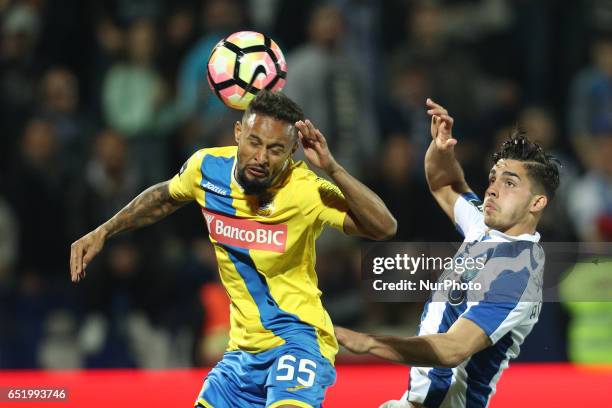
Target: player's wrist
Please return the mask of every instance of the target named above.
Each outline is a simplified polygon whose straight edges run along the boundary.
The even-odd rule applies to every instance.
[[[323,169],[326,173],[329,176],[333,178],[335,174],[339,172],[344,171],[344,169],[340,164],[335,161],[335,159],[330,160],[330,164]]]
[[[94,233],[100,237],[103,241],[106,241],[110,236],[111,235],[109,230],[106,224],[104,224],[95,229],[94,232]]]

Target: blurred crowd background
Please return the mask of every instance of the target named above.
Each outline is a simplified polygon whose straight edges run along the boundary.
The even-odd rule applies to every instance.
[[[429,96],[447,107],[456,120],[457,151],[473,190],[483,194],[493,151],[517,123],[563,162],[560,192],[538,228],[544,241],[612,241],[612,0],[551,1],[541,0],[343,0],[317,1],[261,0],[0,0],[0,368],[184,367],[211,364],[218,358],[226,343],[228,300],[217,282],[216,264],[199,209],[193,203],[155,226],[113,238],[88,269],[88,277],[76,287],[69,280],[69,244],[106,220],[148,185],[170,178],[194,151],[203,147],[233,144],[232,124],[241,114],[224,107],[210,91],[204,77],[208,54],[217,41],[235,31],[252,29],[269,34],[282,48],[289,64],[286,91],[325,134],[337,159],[380,195],[400,222],[396,241],[457,241],[461,238],[432,200],[425,185],[422,161],[431,136],[423,102]],[[420,304],[369,304],[360,296],[360,242],[331,234],[319,240],[317,265],[324,302],[335,322],[372,331],[413,335],[419,320]],[[533,361],[612,359],[612,303],[572,305],[544,304],[540,322],[526,344],[520,358]],[[584,349],[597,350],[597,356],[579,354]],[[597,328],[597,336],[579,334]]]

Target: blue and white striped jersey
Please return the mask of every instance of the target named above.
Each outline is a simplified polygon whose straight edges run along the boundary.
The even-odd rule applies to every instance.
[[[468,280],[482,282],[482,290],[465,293],[456,300],[448,290],[442,298],[438,292],[425,304],[418,335],[445,333],[455,321],[461,317],[469,319],[481,327],[491,340],[491,346],[473,355],[455,368],[437,368],[415,367],[411,368],[409,389],[402,399],[420,403],[429,408],[440,407],[486,407],[495,391],[497,383],[504,369],[508,367],[508,362],[519,354],[519,348],[537,321],[541,308],[544,253],[538,242],[540,238],[539,233],[510,236],[489,228],[485,224],[480,201],[475,194],[469,193],[459,197],[454,206],[454,217],[458,229],[465,237],[464,242],[455,257],[486,257],[485,267],[476,273],[469,271],[462,272],[470,275]]]

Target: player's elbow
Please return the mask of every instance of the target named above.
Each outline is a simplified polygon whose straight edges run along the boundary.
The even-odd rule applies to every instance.
[[[375,240],[380,241],[388,240],[392,238],[396,235],[397,231],[397,221],[393,216],[389,214],[384,221],[377,232],[372,238]]]
[[[448,354],[440,357],[440,362],[439,367],[444,368],[454,368],[461,364],[468,357],[461,355],[463,354],[455,353],[450,353]]]

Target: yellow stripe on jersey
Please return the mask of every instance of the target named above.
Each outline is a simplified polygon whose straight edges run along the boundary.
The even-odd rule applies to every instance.
[[[197,402],[196,401],[195,407],[202,406],[205,408],[214,408],[212,404],[209,403],[204,399],[200,397]]]
[[[302,408],[313,408],[313,406],[305,402],[293,399],[287,399],[283,400],[277,401],[268,406],[268,408],[277,408],[283,405],[291,405],[296,406]]]
[[[170,182],[170,195],[177,200],[196,199],[201,206],[217,256],[221,279],[231,299],[231,325],[229,349],[259,352],[290,342],[317,347],[323,355],[333,363],[338,348],[331,321],[321,302],[315,269],[315,241],[325,224],[341,229],[348,209],[345,200],[338,188],[331,183],[317,176],[303,163],[292,163],[283,181],[272,190],[269,202],[258,202],[255,196],[246,196],[233,176],[237,147],[223,147],[197,151]]]

